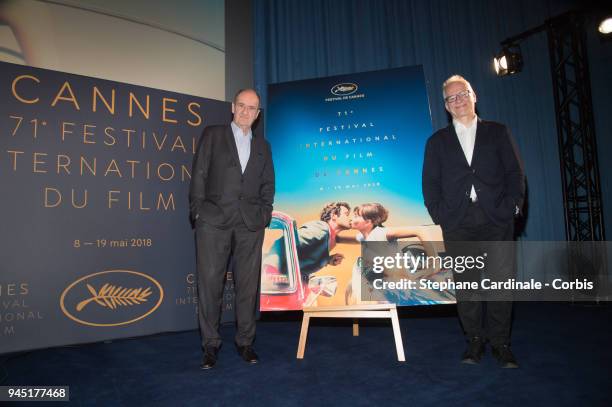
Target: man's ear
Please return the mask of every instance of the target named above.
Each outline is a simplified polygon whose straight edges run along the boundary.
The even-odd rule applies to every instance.
[[[232,101],[232,114],[235,114],[235,105]]]

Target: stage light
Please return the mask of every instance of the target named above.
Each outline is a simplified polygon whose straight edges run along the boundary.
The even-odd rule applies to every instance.
[[[509,46],[505,46],[502,51],[498,56],[494,57],[494,67],[495,71],[498,76],[502,76],[511,75],[521,71],[523,64],[522,60],[522,56],[518,45],[511,45]]]
[[[604,19],[603,19],[599,25],[598,30],[601,34],[605,35],[609,35],[612,31],[612,17],[608,17]]]
[[[497,75],[500,76],[504,75],[507,71],[507,60],[505,55],[500,56],[502,57],[494,57],[494,68],[496,72]]]

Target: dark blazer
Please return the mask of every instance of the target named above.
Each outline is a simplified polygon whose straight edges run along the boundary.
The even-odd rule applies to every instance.
[[[190,213],[192,221],[196,223],[203,222],[221,228],[227,228],[234,212],[239,210],[248,229],[254,231],[264,229],[270,223],[275,189],[275,176],[270,146],[263,136],[256,136],[253,131],[250,156],[244,174],[242,173],[236,145],[231,127],[226,126],[209,126],[205,128],[197,148],[193,163],[190,191]]]
[[[472,164],[468,164],[453,125],[439,130],[430,137],[426,146],[422,177],[422,185],[425,204],[434,222],[446,230],[451,230],[457,227],[465,214],[468,206],[468,198],[473,184],[481,207],[494,224],[503,225],[512,221],[517,207],[522,208],[525,191],[525,178],[517,147],[507,127],[499,123],[478,119]]]

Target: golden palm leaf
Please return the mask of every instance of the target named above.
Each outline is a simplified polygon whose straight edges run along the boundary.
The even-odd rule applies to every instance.
[[[115,309],[119,306],[130,306],[139,304],[147,301],[147,299],[152,293],[150,286],[143,290],[143,287],[135,288],[125,288],[121,286],[116,286],[105,283],[97,292],[90,284],[86,284],[88,291],[93,296],[78,303],[76,307],[76,311],[81,311],[92,301],[105,308]]]

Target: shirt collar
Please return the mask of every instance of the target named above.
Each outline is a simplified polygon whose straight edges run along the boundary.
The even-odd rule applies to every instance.
[[[336,237],[337,233],[336,232],[333,228],[329,227],[329,223],[328,225],[327,223],[330,234],[329,235],[329,250],[331,250],[335,247],[336,243]]]
[[[455,129],[456,133],[457,132],[461,130],[468,130],[473,128],[477,123],[479,118],[476,114],[472,122],[467,126],[464,125],[460,122],[454,119],[453,120],[453,125]]]
[[[236,123],[232,121],[231,124],[232,131],[236,139],[237,138],[245,135],[242,130]],[[249,129],[246,135],[249,141],[252,139],[252,131],[253,130]]]

